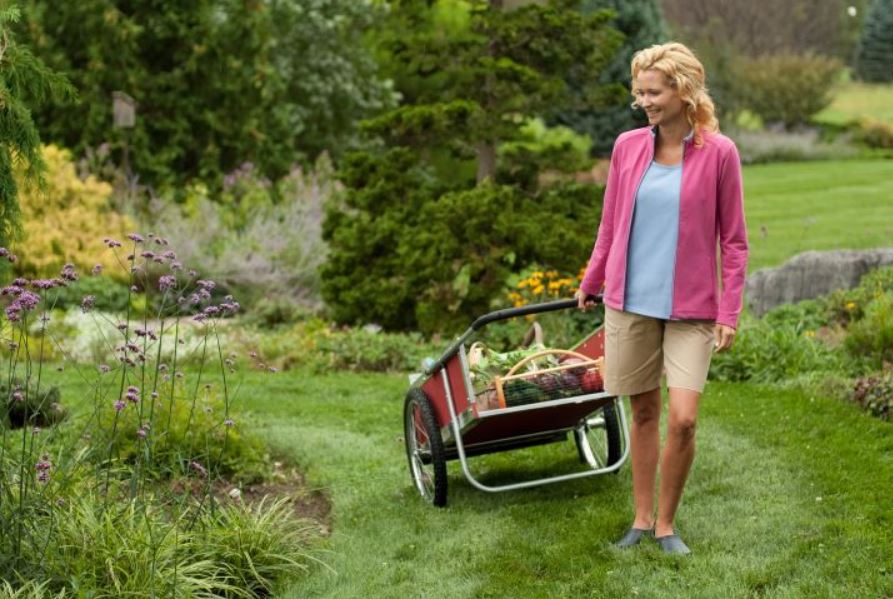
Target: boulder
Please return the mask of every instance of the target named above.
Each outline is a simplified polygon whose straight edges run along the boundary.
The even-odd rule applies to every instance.
[[[757,317],[774,307],[784,303],[795,303],[802,300],[815,298],[837,289],[856,287],[863,275],[872,270],[893,263],[893,247],[867,250],[808,251],[797,255],[779,267],[761,269],[748,276],[745,288],[745,296],[751,310]]]

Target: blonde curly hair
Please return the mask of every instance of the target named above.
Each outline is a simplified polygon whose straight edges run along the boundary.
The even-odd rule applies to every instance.
[[[631,92],[635,95],[635,81],[641,71],[653,69],[663,73],[669,85],[676,89],[685,105],[685,115],[694,132],[694,142],[697,147],[703,146],[703,131],[716,132],[720,129],[715,113],[715,107],[706,87],[706,75],[703,65],[689,48],[677,41],[648,47],[637,52],[633,57],[631,64],[632,86]],[[637,102],[633,102],[632,107],[638,107]]]

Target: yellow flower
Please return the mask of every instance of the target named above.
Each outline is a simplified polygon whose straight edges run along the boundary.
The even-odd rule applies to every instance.
[[[541,271],[536,271],[531,274],[531,278],[540,278],[545,274]]]
[[[815,331],[811,330],[807,330],[805,333],[805,336],[811,338],[815,336]]]
[[[850,301],[845,306],[847,310],[854,310],[856,307],[856,303],[851,301]]]
[[[533,293],[538,294],[543,293],[544,289],[543,285],[539,284],[537,286],[532,289]]]
[[[524,279],[519,282],[517,286],[520,289],[522,289],[528,286],[529,282],[527,279]]]

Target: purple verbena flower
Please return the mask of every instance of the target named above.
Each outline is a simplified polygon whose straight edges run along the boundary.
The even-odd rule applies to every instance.
[[[32,292],[24,289],[15,301],[25,310],[33,310],[40,301],[40,297]]]
[[[0,257],[5,257],[9,254],[9,250],[8,249],[4,247],[0,247]]]
[[[122,400],[121,401],[120,399],[115,401],[114,406],[114,410],[115,408],[116,412],[120,412],[126,407],[126,403]]]
[[[112,248],[120,247],[122,246],[121,242],[118,241],[110,238],[105,238],[103,241],[107,247]]]
[[[16,304],[11,304],[5,308],[6,318],[11,322],[18,322],[21,318],[21,307]]]
[[[151,251],[144,251],[140,253],[140,256],[147,259],[151,259],[155,257],[155,253]]]
[[[126,390],[125,399],[130,402],[135,404],[140,402],[139,390],[137,387],[131,386]]]
[[[117,329],[123,332],[127,330],[128,326],[127,324],[123,322],[119,322],[116,326]]]
[[[176,277],[172,275],[164,275],[159,278],[158,285],[160,291],[164,292],[168,291],[172,289],[176,286]]]
[[[83,298],[81,306],[82,312],[86,313],[92,310],[95,304],[95,296],[91,295],[87,295]]]
[[[228,419],[224,420],[224,425],[229,428],[234,426],[234,420],[230,418],[226,418]]]
[[[91,272],[94,276],[101,274],[103,267],[101,264],[97,264],[92,267]]]
[[[51,289],[59,286],[60,281],[56,279],[37,279],[30,282],[31,286],[36,289],[45,290]]]
[[[28,282],[26,279],[19,277],[20,278],[16,278],[12,281],[12,285],[20,287],[24,287],[27,286]]]
[[[176,261],[172,261],[170,266],[172,270],[178,270],[182,269],[182,263],[178,261],[174,260]]]
[[[106,364],[100,364],[98,368],[99,368],[100,373],[107,373],[111,370],[110,367]]]
[[[64,265],[60,275],[61,278],[67,281],[74,281],[78,280],[78,275],[73,264],[69,263]]]
[[[144,239],[140,234],[136,233],[132,233],[127,235],[127,238],[136,243],[143,243]]]
[[[17,296],[21,294],[23,290],[22,287],[15,285],[12,285],[5,287],[0,291],[0,295],[5,296],[9,295],[10,296]]]
[[[35,464],[35,468],[38,473],[38,481],[42,483],[46,483],[49,481],[50,471],[52,468],[52,464],[49,459],[48,455],[44,454],[39,461]]]
[[[147,437],[148,433],[148,432],[145,428],[141,427],[136,431],[137,436],[141,439],[145,439]]]

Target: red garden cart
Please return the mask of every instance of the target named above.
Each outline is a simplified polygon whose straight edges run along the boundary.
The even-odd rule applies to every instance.
[[[493,388],[475,392],[469,363],[468,344],[487,324],[520,316],[576,308],[577,300],[570,299],[495,311],[480,317],[413,381],[406,395],[404,407],[404,433],[410,473],[415,486],[423,498],[436,506],[445,506],[447,498],[447,461],[459,459],[465,478],[475,487],[486,492],[507,491],[618,471],[629,455],[629,439],[623,403],[602,389],[600,376],[595,375],[596,360],[604,355],[603,328],[598,329],[569,350],[548,350],[574,358],[565,364],[542,370],[519,364],[504,376],[498,377]],[[568,440],[568,435],[573,435],[579,459],[584,465],[581,471],[500,485],[487,485],[476,479],[469,467],[469,457]]]

